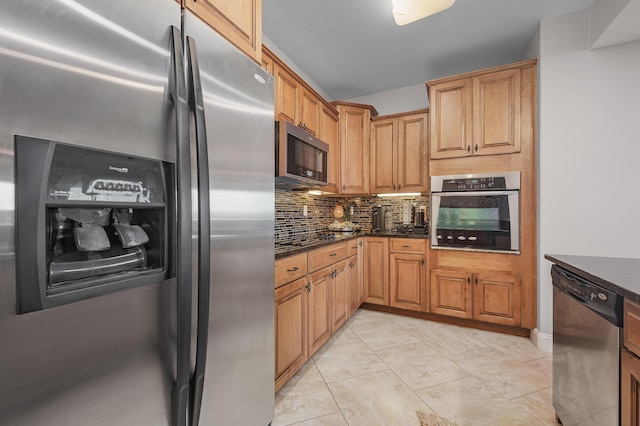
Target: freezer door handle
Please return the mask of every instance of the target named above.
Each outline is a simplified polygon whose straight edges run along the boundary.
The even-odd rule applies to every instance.
[[[190,425],[198,426],[202,403],[207,351],[208,335],[210,292],[210,223],[209,172],[206,128],[204,110],[204,99],[199,70],[195,40],[187,35],[186,43],[188,66],[189,98],[189,106],[194,115],[197,159],[198,199],[198,242],[198,298],[196,359],[194,372],[190,384],[191,392],[189,412]]]
[[[187,96],[180,30],[171,25],[171,66],[169,80],[170,99],[174,103],[176,116],[177,221],[178,230],[177,235],[176,261],[177,286],[176,371],[176,382],[171,394],[172,426],[186,426],[187,408],[189,397],[190,358],[192,289],[191,233],[191,174]]]

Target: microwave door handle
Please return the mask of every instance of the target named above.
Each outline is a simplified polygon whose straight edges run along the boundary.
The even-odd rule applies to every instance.
[[[186,44],[188,64],[189,92],[189,105],[194,114],[196,142],[198,193],[198,267],[197,336],[195,369],[190,382],[191,394],[189,412],[191,426],[198,426],[201,409],[204,384],[208,338],[209,313],[210,305],[210,210],[209,185],[209,170],[207,140],[202,84],[200,76],[195,40],[188,35]]]
[[[176,365],[176,382],[171,394],[172,426],[186,426],[187,406],[189,398],[189,381],[191,334],[191,282],[192,278],[191,243],[191,183],[188,116],[188,111],[181,39],[181,33],[179,29],[172,25],[171,30],[171,66],[169,78],[170,98],[175,105],[176,119],[176,143],[177,215],[178,229],[176,255],[177,292]]]

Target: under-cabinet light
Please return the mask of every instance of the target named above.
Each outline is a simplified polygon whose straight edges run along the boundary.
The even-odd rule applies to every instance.
[[[309,189],[308,194],[313,195],[322,195],[322,191],[318,190],[310,190]]]
[[[378,197],[404,197],[419,196],[422,194],[418,192],[413,192],[415,193],[385,193],[377,194]]]

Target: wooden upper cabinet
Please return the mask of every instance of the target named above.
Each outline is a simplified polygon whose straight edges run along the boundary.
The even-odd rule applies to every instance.
[[[274,66],[275,88],[275,113],[276,119],[281,119],[286,120],[297,125],[295,121],[299,114],[299,103],[301,88],[299,83],[295,76],[288,72],[289,71],[276,63]]]
[[[338,114],[334,109],[322,104],[320,110],[320,120],[318,137],[323,141],[329,145],[328,168],[328,185],[321,187],[323,191],[339,193],[340,189],[340,155],[339,132],[339,121]]]
[[[472,87],[472,80],[468,78],[457,81],[448,81],[430,86],[430,135],[431,159],[462,157],[471,154],[472,136]]]
[[[523,120],[522,100],[523,94],[531,90],[530,85],[535,84],[531,79],[522,79],[523,68],[535,66],[535,60],[517,63],[448,78],[427,82],[430,100],[431,127],[430,132],[431,159],[453,158],[476,155],[490,155],[515,153],[520,152],[522,128],[529,120]]]
[[[520,151],[520,114],[521,103],[520,99],[521,69],[512,69],[479,76],[473,78],[474,144],[473,150],[475,154],[489,155],[511,153]]]
[[[274,58],[264,52],[263,52],[261,60],[261,65],[263,69],[264,69],[272,75],[274,75]]]
[[[370,122],[371,116],[377,116],[377,111],[370,105],[357,104],[344,102],[331,102],[332,106],[336,107],[339,113],[339,141],[341,152],[340,162],[341,174],[340,184],[342,193],[349,194],[369,194],[369,156]]]
[[[280,119],[288,121],[295,125],[305,129],[306,131],[315,136],[319,136],[321,116],[323,105],[323,100],[314,92],[296,75],[287,67],[283,65],[276,60],[273,66],[275,81],[275,113],[276,119]],[[263,56],[270,56],[267,53]]]
[[[300,99],[299,103],[300,107],[299,118],[299,123],[294,123],[303,128],[313,135],[318,136],[319,130],[321,110],[322,106],[321,101],[316,95],[304,87],[303,86],[300,95]]]
[[[426,192],[428,188],[428,172],[427,139],[428,115],[427,111],[423,111],[376,118],[371,124],[370,161],[370,193],[407,192]]]
[[[183,0],[183,6],[190,10],[258,63],[261,63],[262,51],[262,0]]]
[[[387,193],[396,191],[397,179],[397,157],[398,153],[397,144],[397,118],[385,118],[372,121],[371,126],[370,161],[370,167],[371,175],[370,177],[371,193]]]

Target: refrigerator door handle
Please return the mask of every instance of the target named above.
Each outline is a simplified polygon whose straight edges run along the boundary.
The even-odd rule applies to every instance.
[[[191,345],[192,269],[191,238],[192,234],[191,221],[191,173],[187,95],[182,51],[181,32],[177,27],[171,25],[171,66],[169,78],[169,90],[171,101],[175,104],[176,120],[176,161],[177,193],[177,241],[176,262],[177,286],[176,371],[176,382],[171,395],[171,421],[173,426],[185,426],[187,419],[187,407],[189,398],[190,351]]]
[[[197,158],[198,200],[198,288],[197,340],[195,368],[190,384],[191,394],[189,412],[190,426],[198,426],[202,402],[207,352],[210,299],[210,210],[209,187],[209,170],[206,127],[204,111],[204,99],[199,70],[195,40],[191,36],[186,36],[189,88],[189,105],[194,115]]]

